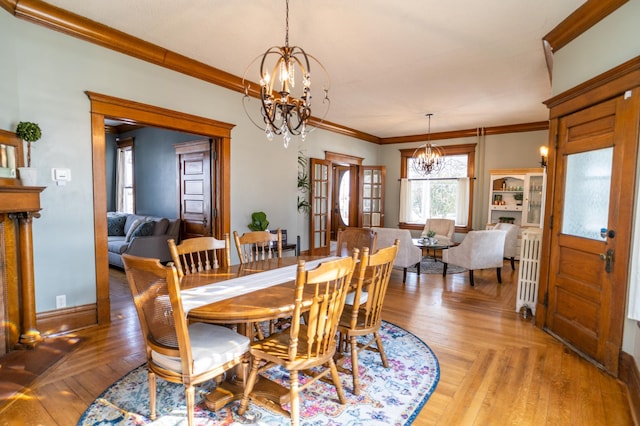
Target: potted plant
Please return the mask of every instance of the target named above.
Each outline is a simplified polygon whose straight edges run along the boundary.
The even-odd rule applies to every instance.
[[[20,176],[23,185],[30,186],[34,186],[36,183],[36,178],[37,176],[35,168],[31,168],[31,143],[39,140],[42,135],[41,129],[37,123],[29,122],[19,122],[16,129],[16,135],[21,139],[27,143],[27,166],[19,168]]]
[[[522,205],[523,199],[523,193],[521,192],[519,192],[514,194],[514,198],[516,201],[516,205]]]
[[[252,220],[252,223],[248,224],[249,229],[253,231],[264,231],[268,230],[269,221],[268,221],[265,213],[261,211],[257,212],[253,212],[251,216]]]

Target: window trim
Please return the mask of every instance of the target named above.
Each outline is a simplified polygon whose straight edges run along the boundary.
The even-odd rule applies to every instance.
[[[136,213],[136,194],[135,187],[136,189],[135,180],[135,148],[134,144],[135,138],[133,137],[121,138],[116,139],[116,151],[125,150],[131,150],[131,164],[132,180],[131,184],[132,196],[132,206],[133,212],[131,213]],[[120,189],[116,187],[116,207],[121,205],[118,199]],[[115,164],[116,170],[115,169],[116,175],[120,172],[118,169],[120,166],[118,159]],[[118,185],[117,177],[116,179],[116,186]]]
[[[469,232],[472,228],[472,216],[474,200],[475,166],[475,157],[476,143],[466,144],[438,146],[444,151],[445,156],[450,155],[467,155],[467,176],[469,179],[469,195],[468,218],[467,227],[456,226],[455,232],[460,233],[464,233]],[[400,149],[401,156],[400,175],[401,179],[407,178],[408,163],[408,159],[412,157],[416,148]],[[424,225],[400,222],[398,228],[420,231],[424,230]]]

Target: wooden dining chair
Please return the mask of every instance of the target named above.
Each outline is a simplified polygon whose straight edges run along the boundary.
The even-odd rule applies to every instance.
[[[277,233],[273,234],[268,231],[253,231],[245,233],[240,236],[237,231],[233,232],[236,247],[240,263],[246,263],[254,261],[269,259],[275,257],[279,258],[282,257],[282,236],[279,227]]]
[[[197,322],[189,324],[181,302],[178,273],[175,265],[163,266],[157,259],[145,258],[122,254],[126,274],[133,297],[143,335],[147,360],[151,420],[156,418],[156,375],[171,382],[184,384],[185,390],[188,424],[193,425],[195,395],[194,386],[221,375],[235,366],[249,361],[249,339],[225,327]]]
[[[368,228],[346,227],[348,228],[339,229],[337,235],[336,240],[337,242],[335,256],[350,256],[354,248],[361,250],[366,246],[372,254],[375,251],[377,235],[374,229]]]
[[[388,363],[379,332],[382,320],[381,315],[383,304],[394,263],[398,252],[400,241],[396,238],[394,245],[380,249],[377,253],[370,255],[367,247],[363,250],[357,274],[356,294],[352,305],[345,305],[338,327],[339,337],[339,351],[344,352],[349,345],[351,350],[351,370],[340,365],[341,370],[347,371],[353,376],[353,394],[360,395],[360,378],[358,372],[358,354],[364,350],[378,351],[384,368],[388,368]],[[356,341],[359,336],[372,336],[366,343]],[[366,291],[368,295],[365,303],[361,304],[361,292]],[[339,357],[338,364],[342,364],[343,358]],[[371,346],[375,341],[376,347]]]
[[[176,244],[174,239],[168,240],[169,248],[173,262],[178,272],[179,278],[181,278],[185,275],[202,272],[219,268],[221,259],[223,265],[228,266],[231,264],[230,250],[230,238],[228,233],[225,233],[222,241],[213,237],[199,237],[182,240],[181,244]],[[220,260],[219,255],[223,256]]]
[[[281,398],[281,405],[290,400],[291,425],[298,425],[300,420],[299,400],[301,392],[312,383],[330,373],[341,404],[346,402],[333,357],[336,350],[336,335],[338,323],[343,309],[347,290],[357,261],[358,253],[356,249],[351,257],[346,257],[322,263],[312,270],[307,271],[303,260],[299,261],[297,270],[295,292],[293,296],[294,309],[290,329],[275,333],[262,340],[252,343],[250,351],[252,358],[252,366],[238,413],[243,415],[248,405],[250,395],[259,373],[275,366],[281,366],[288,370],[290,375],[290,385],[288,397]],[[300,387],[299,374],[302,370],[306,374],[312,374],[311,379]],[[304,294],[314,294],[311,306],[303,306]],[[305,322],[301,320],[302,313],[307,313]],[[320,371],[314,367],[326,367]]]

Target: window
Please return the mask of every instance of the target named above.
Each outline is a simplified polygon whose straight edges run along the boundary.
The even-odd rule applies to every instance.
[[[468,230],[471,226],[471,222],[475,144],[440,146],[445,152],[445,165],[440,172],[424,177],[415,172],[412,165],[414,149],[401,150],[401,179],[400,218],[401,227],[405,228],[422,229],[428,218],[443,218],[454,219],[458,230]]]
[[[116,210],[119,212],[130,213],[134,213],[135,198],[134,183],[134,138],[128,138],[115,141],[117,145],[116,168]]]

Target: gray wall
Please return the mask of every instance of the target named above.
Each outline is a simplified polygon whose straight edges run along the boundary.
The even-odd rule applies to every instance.
[[[135,180],[135,195],[136,199],[135,208],[137,214],[174,218],[178,217],[177,165],[174,144],[199,140],[203,140],[203,137],[169,130],[149,127],[123,133],[116,136],[122,139],[134,136]],[[112,175],[112,181],[107,189],[107,197],[110,210],[115,210],[115,153],[116,149],[115,138],[107,152],[107,173]]]

